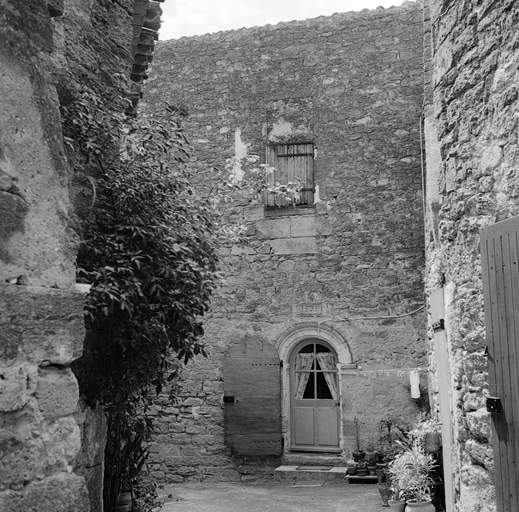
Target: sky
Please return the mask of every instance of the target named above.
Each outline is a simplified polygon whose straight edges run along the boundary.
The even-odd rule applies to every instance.
[[[278,23],[282,21],[302,20],[323,15],[328,16],[337,12],[358,11],[365,9],[374,9],[380,6],[386,8],[403,4],[404,0],[165,0],[162,4],[163,13],[160,34],[160,40],[175,39],[185,36],[201,35],[220,31]]]

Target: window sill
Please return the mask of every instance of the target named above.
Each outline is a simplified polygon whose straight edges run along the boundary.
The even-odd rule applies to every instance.
[[[287,206],[279,207],[275,206],[271,207],[264,207],[265,217],[278,217],[287,216],[308,215],[315,214],[315,205],[305,205],[301,206]]]

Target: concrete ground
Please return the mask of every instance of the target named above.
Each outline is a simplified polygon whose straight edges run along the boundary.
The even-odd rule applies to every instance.
[[[258,484],[220,483],[206,483],[167,485],[158,492],[164,502],[161,512],[327,512],[383,512],[390,509],[383,508],[377,486],[372,484],[349,484],[343,481],[338,483],[325,482],[322,487],[294,487],[288,482],[277,482]]]

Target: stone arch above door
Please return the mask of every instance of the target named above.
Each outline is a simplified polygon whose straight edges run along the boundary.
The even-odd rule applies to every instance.
[[[332,346],[336,353],[340,364],[352,364],[352,357],[350,348],[346,339],[335,328],[316,322],[305,322],[297,325],[287,331],[280,336],[276,342],[276,346],[281,361],[288,361],[290,353],[297,344],[301,341],[308,338],[314,338],[324,340]]]
[[[284,452],[290,451],[292,446],[291,423],[290,376],[290,356],[300,342],[311,339],[324,341],[336,352],[339,364],[343,368],[353,368],[351,351],[348,343],[345,337],[334,328],[317,322],[305,322],[296,325],[282,334],[277,340],[275,346],[279,355],[279,358],[283,365],[281,382],[282,388],[282,401],[281,405],[282,413],[283,437]],[[342,414],[339,423],[339,448],[342,452],[344,446],[342,430]],[[341,371],[338,372],[339,384],[339,389],[341,386]]]

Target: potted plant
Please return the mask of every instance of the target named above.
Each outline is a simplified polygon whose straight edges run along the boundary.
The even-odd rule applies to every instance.
[[[355,461],[358,462],[363,460],[365,456],[365,452],[361,449],[360,434],[361,423],[360,422],[357,416],[354,416],[354,420],[356,440],[356,450],[352,455]]]
[[[367,463],[364,461],[360,461],[359,463],[358,461],[357,471],[357,475],[360,476],[368,476],[369,474],[368,468],[367,467]]]
[[[415,444],[412,448],[405,451],[395,456],[395,458],[389,465],[389,471],[394,500],[393,505],[397,500],[399,508],[393,508],[391,509],[400,512],[404,510],[401,506],[402,501],[406,502],[405,512],[411,512],[417,510],[421,512],[434,512],[435,508],[432,504],[432,490],[434,487],[434,482],[430,475],[435,465],[432,455],[425,453],[419,445]]]
[[[425,416],[414,427],[409,433],[409,436],[413,442],[422,446],[427,453],[435,453],[441,448],[441,423],[435,417],[429,416]]]
[[[353,476],[357,474],[357,463],[352,459],[351,459],[347,461],[346,466],[348,470],[348,475]]]

